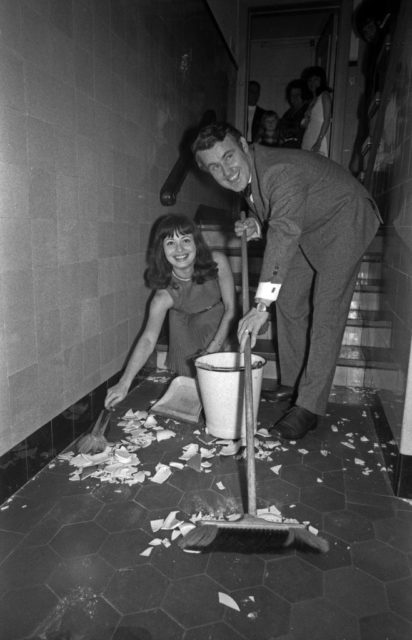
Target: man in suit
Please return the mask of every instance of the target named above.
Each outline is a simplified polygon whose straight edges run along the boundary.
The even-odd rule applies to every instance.
[[[251,80],[248,84],[248,115],[246,139],[249,143],[256,141],[258,134],[261,120],[265,110],[257,104],[260,96],[260,85],[257,81]]]
[[[335,162],[312,152],[282,148],[250,147],[238,131],[226,123],[216,123],[201,129],[192,147],[198,166],[209,173],[223,187],[239,193],[251,188],[248,204],[251,215],[245,221],[235,223],[235,232],[239,237],[245,228],[248,240],[266,234],[266,242],[259,282],[253,307],[241,320],[238,327],[239,348],[244,348],[247,333],[251,334],[251,347],[255,344],[258,332],[268,319],[270,305],[276,300],[277,331],[280,374],[279,398],[288,396],[292,406],[274,427],[277,436],[291,440],[300,438],[317,426],[319,416],[324,416],[361,258],[378,229],[381,219],[375,203],[361,184],[348,172]]]

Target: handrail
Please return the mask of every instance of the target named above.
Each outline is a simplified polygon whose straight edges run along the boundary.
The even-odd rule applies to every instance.
[[[163,206],[171,206],[175,204],[177,200],[177,195],[180,190],[192,164],[192,157],[190,149],[190,145],[200,128],[211,123],[216,121],[216,115],[214,110],[207,110],[203,115],[198,126],[189,130],[184,137],[179,156],[176,162],[164,183],[160,191],[160,201]]]

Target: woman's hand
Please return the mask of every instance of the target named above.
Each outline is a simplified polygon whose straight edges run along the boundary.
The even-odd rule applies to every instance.
[[[312,147],[312,149],[311,150],[315,152],[319,152],[321,147],[321,141],[317,140]]]
[[[109,389],[106,396],[104,406],[105,404],[105,408],[110,410],[114,408],[114,406],[120,402],[125,398],[127,394],[129,389],[129,385],[121,381],[120,380],[117,384]]]
[[[240,352],[243,352],[248,334],[251,338],[251,349],[255,346],[258,333],[263,326],[267,321],[269,317],[269,312],[262,311],[258,311],[255,309],[251,309],[239,322],[237,334],[240,346]]]

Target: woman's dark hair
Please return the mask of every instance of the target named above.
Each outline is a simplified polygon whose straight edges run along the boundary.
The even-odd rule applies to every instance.
[[[313,96],[311,96],[306,83],[303,79],[293,79],[287,84],[285,93],[287,102],[291,105],[290,101],[291,95],[293,89],[299,89],[301,92],[302,99],[304,102],[309,100]]]
[[[185,235],[192,234],[196,249],[196,257],[194,267],[193,281],[200,284],[207,280],[217,278],[218,268],[214,261],[209,247],[206,243],[197,225],[187,216],[179,214],[166,214],[157,220],[152,230],[147,259],[148,265],[145,276],[147,284],[151,289],[164,289],[170,284],[172,275],[172,266],[166,259],[163,247],[163,239],[179,235]]]
[[[199,151],[210,149],[218,142],[221,142],[225,139],[226,135],[231,135],[238,143],[242,136],[241,132],[227,122],[217,122],[201,127],[194,141],[191,146],[191,149],[194,155]]]
[[[307,84],[310,78],[314,76],[320,78],[320,85],[316,91],[316,95],[320,95],[323,91],[331,91],[331,90],[327,83],[326,73],[323,67],[317,66],[312,66],[304,69],[301,74],[301,79]]]

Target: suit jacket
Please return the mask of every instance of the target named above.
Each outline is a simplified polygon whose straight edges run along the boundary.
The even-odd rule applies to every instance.
[[[338,274],[341,266],[343,272],[349,266],[358,262],[378,229],[381,219],[376,205],[368,192],[348,171],[333,161],[311,151],[281,148],[271,148],[255,145],[249,148],[252,159],[252,188],[253,204],[249,202],[250,210],[266,230],[266,245],[260,277],[261,282],[283,283],[290,263],[299,246],[315,270],[332,269]]]

